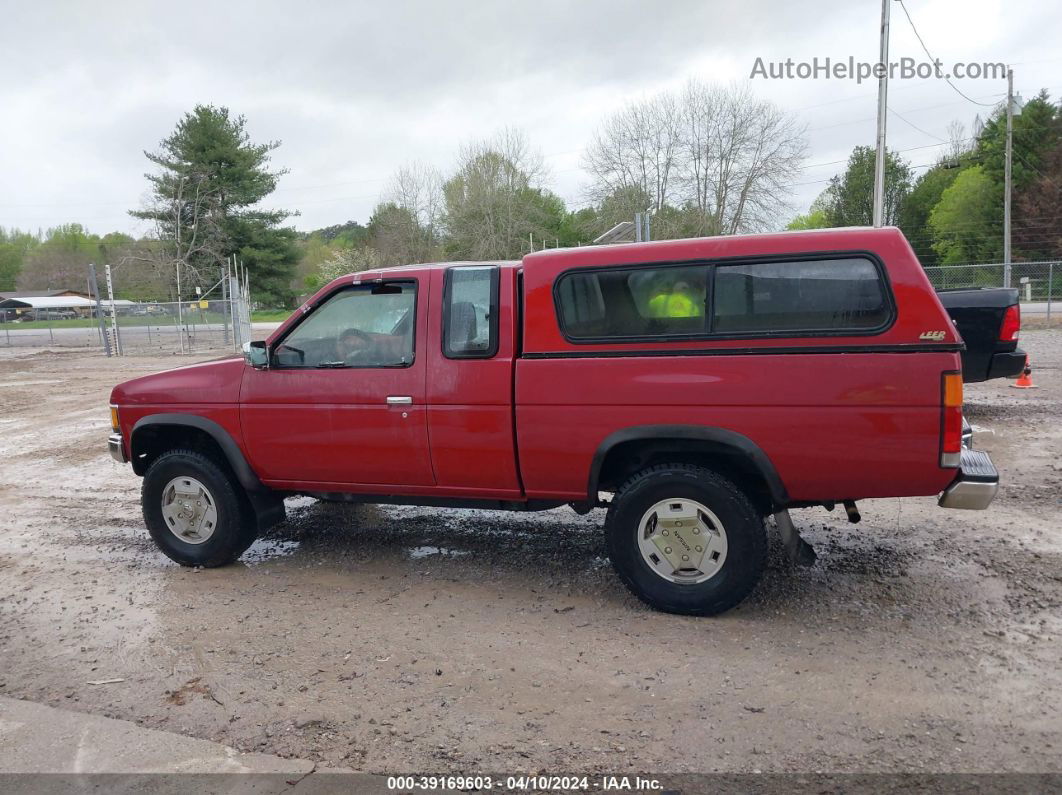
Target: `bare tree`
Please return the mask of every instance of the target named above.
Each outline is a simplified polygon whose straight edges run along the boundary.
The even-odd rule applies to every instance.
[[[669,93],[663,93],[651,98],[632,103],[606,120],[591,142],[584,155],[584,165],[593,177],[588,197],[599,203],[611,196],[639,192],[649,198],[650,206],[641,209],[660,210],[672,200],[674,174],[680,147],[680,113],[676,99]]]
[[[945,159],[949,161],[958,161],[961,157],[972,149],[971,139],[965,135],[966,131],[965,125],[961,122],[957,120],[952,120],[947,126],[948,144],[946,152]]]
[[[606,120],[587,150],[584,161],[592,177],[588,196],[602,207],[608,197],[644,194],[661,223],[654,223],[655,236],[727,234],[779,227],[807,148],[804,128],[772,103],[756,99],[745,87],[721,88],[692,80],[678,98],[666,92],[633,104]]]
[[[412,162],[399,169],[392,179],[387,195],[388,199],[412,214],[418,225],[433,243],[437,240],[442,217],[444,210],[443,179],[439,171],[429,164],[418,162]]]
[[[787,210],[793,182],[798,178],[807,147],[804,127],[771,102],[757,99],[744,87],[719,88],[691,80],[682,97],[683,125],[682,172],[685,198],[703,221],[704,232],[728,234],[778,227],[780,215]]]
[[[369,225],[375,247],[385,259],[397,263],[423,262],[438,258],[441,251],[441,221],[443,210],[442,179],[438,171],[426,164],[412,163],[398,170],[384,195],[385,199],[375,210]]]

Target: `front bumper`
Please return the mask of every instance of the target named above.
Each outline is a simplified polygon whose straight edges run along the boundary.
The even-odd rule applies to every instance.
[[[988,508],[998,491],[999,475],[989,456],[985,452],[964,448],[961,453],[959,472],[952,484],[947,487],[938,499],[938,506],[948,508],[982,510]]]
[[[108,446],[111,457],[118,462],[123,464],[128,462],[124,449],[122,437],[120,433],[112,433],[108,438]]]

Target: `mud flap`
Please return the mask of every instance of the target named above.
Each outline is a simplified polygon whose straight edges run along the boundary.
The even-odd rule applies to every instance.
[[[812,546],[803,539],[793,524],[787,509],[774,514],[774,519],[779,531],[788,556],[793,565],[808,567],[815,563],[817,556]]]

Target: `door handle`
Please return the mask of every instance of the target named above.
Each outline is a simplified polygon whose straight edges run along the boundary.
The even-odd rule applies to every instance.
[[[411,405],[413,401],[411,396],[387,396],[386,401],[387,405]]]

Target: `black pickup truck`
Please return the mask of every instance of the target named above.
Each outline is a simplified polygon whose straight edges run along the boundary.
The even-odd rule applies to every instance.
[[[966,347],[962,354],[963,380],[968,383],[1008,377],[1016,377],[1024,367],[1026,354],[1017,347],[1020,328],[1020,313],[1017,288],[960,288],[938,291],[938,296],[962,337]]]

